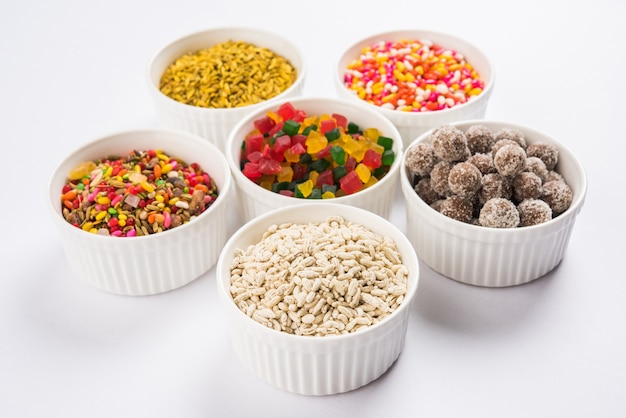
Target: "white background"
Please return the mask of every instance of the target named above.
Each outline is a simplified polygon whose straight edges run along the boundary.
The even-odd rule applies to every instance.
[[[625,180],[626,3],[619,1],[430,1],[235,1],[14,1],[2,0],[0,7],[0,126],[3,193],[1,201],[0,296],[0,415],[4,417],[310,417],[364,417],[399,416],[458,417],[617,417],[626,414],[626,355]],[[274,30],[290,37],[305,52],[309,69],[304,95],[335,95],[331,82],[331,66],[344,47],[364,36],[387,30],[417,28],[442,31],[463,37],[485,50],[496,67],[496,83],[486,118],[528,125],[561,140],[581,159],[589,178],[588,194],[561,265],[548,275],[530,284],[504,289],[476,288],[444,278],[422,265],[421,280],[404,350],[395,365],[377,381],[347,394],[310,398],[274,389],[245,370],[234,356],[216,294],[214,269],[182,289],[146,298],[109,295],[84,283],[70,271],[45,205],[46,183],[56,163],[82,143],[116,131],[157,126],[145,79],[146,62],[160,46],[180,36],[213,26],[246,25]],[[404,206],[398,193],[391,220],[405,231]],[[241,221],[231,219],[232,232]]]

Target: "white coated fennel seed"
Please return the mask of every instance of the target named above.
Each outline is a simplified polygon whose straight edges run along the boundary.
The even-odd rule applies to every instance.
[[[360,224],[349,222],[339,216],[331,216],[321,223],[272,225],[263,235],[260,241],[244,250],[237,249],[231,268],[230,291],[236,305],[247,315],[259,323],[276,330],[298,335],[325,336],[351,333],[379,322],[396,310],[403,301],[407,290],[408,272],[393,240],[375,233]]]

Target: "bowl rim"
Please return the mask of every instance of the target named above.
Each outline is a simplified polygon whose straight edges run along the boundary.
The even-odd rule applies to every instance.
[[[461,111],[481,99],[488,99],[490,96],[494,87],[496,75],[495,68],[493,62],[487,53],[473,43],[450,33],[435,30],[423,29],[397,29],[393,30],[379,32],[357,40],[344,48],[338,57],[336,58],[332,77],[337,88],[341,88],[353,100],[361,102],[369,107],[376,109],[387,117],[393,117],[399,115],[406,117],[413,115],[444,115],[450,113]],[[341,77],[345,71],[341,64],[347,56],[348,52],[353,48],[362,45],[361,49],[365,46],[369,45],[377,40],[393,37],[397,39],[401,37],[406,37],[410,34],[415,34],[415,36],[425,40],[430,40],[428,36],[443,37],[448,38],[475,50],[480,54],[486,63],[490,73],[490,77],[485,86],[481,94],[472,97],[465,103],[448,108],[434,111],[422,112],[409,112],[387,109],[367,102],[357,97],[350,89],[346,88]],[[458,52],[461,52],[463,56],[467,56],[465,52],[454,49]]]
[[[236,123],[226,139],[225,148],[225,156],[233,174],[234,180],[238,182],[246,181],[258,188],[260,194],[268,196],[276,196],[278,201],[293,202],[295,198],[297,202],[307,202],[310,200],[282,195],[263,188],[246,177],[243,174],[238,164],[238,156],[232,153],[233,148],[238,137],[237,133],[267,112],[273,110],[285,102],[290,102],[297,108],[299,103],[304,103],[325,102],[329,104],[337,104],[354,108],[360,108],[361,111],[371,114],[373,110],[366,107],[362,104],[356,104],[344,98],[316,96],[308,97],[300,97],[288,98],[281,102],[267,103],[263,106],[250,113]],[[396,176],[400,172],[402,164],[404,152],[404,147],[402,138],[396,126],[389,120],[383,117],[382,121],[388,125],[392,132],[394,141],[394,145],[396,153],[394,161],[385,175],[373,185],[352,194],[321,200],[325,202],[330,201],[339,203],[353,199],[357,196],[362,196],[362,193],[372,190],[376,191],[380,188],[385,186],[388,182],[393,182]],[[385,132],[385,136],[392,136]]]
[[[148,88],[153,97],[156,98],[163,103],[178,109],[201,114],[209,114],[219,112],[233,113],[253,110],[271,101],[280,100],[285,96],[288,96],[297,90],[301,88],[305,81],[307,72],[307,66],[305,54],[303,54],[302,49],[289,38],[277,32],[257,27],[235,26],[220,26],[197,30],[178,37],[160,46],[152,55],[149,59],[145,68],[145,79],[147,82]],[[230,31],[249,34],[260,34],[275,39],[293,51],[300,61],[301,68],[297,68],[298,73],[295,81],[286,89],[279,94],[271,98],[261,102],[239,107],[227,108],[210,108],[200,107],[183,103],[169,97],[161,92],[157,85],[153,82],[151,73],[156,62],[167,49],[172,48],[178,44],[183,43],[193,38],[206,36],[209,41],[213,34],[225,31]],[[274,54],[278,52],[271,49]],[[281,52],[280,56],[285,56]],[[213,43],[206,48],[215,44]],[[251,43],[255,41],[250,40]]]
[[[546,222],[530,226],[511,228],[496,228],[470,224],[453,219],[442,214],[431,207],[418,196],[413,189],[406,166],[406,152],[403,156],[402,163],[401,186],[406,199],[410,198],[411,202],[417,205],[421,211],[432,219],[436,220],[439,225],[453,225],[456,230],[452,235],[460,235],[459,230],[471,236],[476,236],[475,232],[479,231],[499,236],[530,234],[537,230],[547,229],[564,222],[571,217],[576,215],[583,205],[587,194],[588,182],[585,168],[579,159],[566,145],[547,134],[534,128],[508,121],[491,119],[470,119],[447,124],[458,128],[462,126],[467,128],[472,125],[505,125],[509,128],[521,130],[546,138],[559,147],[559,160],[564,153],[567,157],[569,162],[573,165],[580,176],[580,190],[575,195],[567,210]],[[407,147],[407,151],[414,146],[429,140],[431,133],[438,128],[433,128],[413,140]]]
[[[315,201],[302,204],[311,207],[320,207],[324,212],[333,210],[345,219],[371,229],[366,223],[371,219],[377,219],[388,226],[399,239],[392,238],[397,247],[399,240],[403,241],[402,246],[408,250],[408,254],[401,252],[403,264],[406,264],[406,257],[410,258],[415,266],[414,272],[410,270],[407,279],[407,292],[401,305],[388,316],[379,322],[353,333],[318,337],[307,335],[297,335],[269,328],[255,321],[238,308],[226,286],[225,280],[221,272],[229,270],[230,266],[225,264],[227,258],[232,258],[228,254],[236,249],[235,242],[248,233],[249,228],[254,225],[265,225],[264,230],[279,222],[270,219],[295,210],[301,210],[301,207],[282,207],[265,213],[247,222],[234,233],[226,242],[215,266],[216,278],[219,294],[227,308],[236,315],[238,321],[244,321],[250,325],[245,328],[255,327],[256,332],[265,333],[280,341],[294,341],[300,343],[315,344],[320,345],[338,342],[348,339],[365,338],[370,334],[376,332],[379,328],[386,327],[405,310],[410,309],[416,297],[420,278],[420,270],[419,259],[407,237],[399,228],[386,219],[372,212],[356,207],[350,207],[351,214],[346,217],[342,213],[346,209],[345,205],[334,203],[323,204]],[[356,215],[363,216],[364,220],[357,221],[353,220]],[[408,281],[413,275],[414,281]],[[272,344],[267,339],[266,344]]]
[[[228,171],[228,165],[223,154],[215,145],[193,133],[169,128],[138,128],[121,130],[98,136],[76,147],[64,156],[55,166],[49,175],[46,185],[47,204],[54,220],[59,226],[70,233],[81,233],[80,237],[87,239],[104,240],[112,240],[117,243],[128,244],[145,240],[166,238],[176,234],[181,234],[190,228],[194,228],[195,222],[191,221],[174,228],[154,234],[130,237],[119,237],[89,233],[68,223],[63,217],[62,213],[57,210],[57,201],[53,200],[53,183],[62,176],[66,181],[67,175],[62,173],[62,167],[78,155],[86,151],[92,146],[107,142],[113,138],[122,138],[129,135],[145,135],[158,134],[165,135],[194,144],[194,146],[206,147],[213,157],[222,161]],[[214,203],[202,213],[196,217],[194,221],[211,215],[227,202],[234,186],[231,173],[227,172],[224,176],[224,184],[218,191],[218,195]],[[210,176],[214,177],[209,171],[202,167]],[[58,197],[62,192],[59,190]],[[184,161],[189,164],[193,162]]]

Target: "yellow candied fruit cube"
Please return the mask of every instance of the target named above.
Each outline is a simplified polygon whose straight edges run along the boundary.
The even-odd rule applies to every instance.
[[[371,176],[367,182],[367,183],[364,184],[363,188],[367,188],[370,187],[378,182],[378,180],[375,176]]]
[[[309,174],[309,180],[311,180],[312,184],[315,185],[317,184],[317,179],[318,181],[319,174],[317,171],[311,170],[311,171]]]
[[[335,198],[335,194],[334,193],[330,191],[327,191],[322,194],[322,199],[328,199]]]
[[[368,167],[361,163],[355,167],[355,171],[357,175],[361,181],[364,184],[368,182],[371,176],[371,172],[369,168]]]
[[[291,182],[293,178],[293,170],[289,164],[282,164],[281,167],[281,172],[276,175],[276,180],[279,182]]]
[[[262,175],[259,179],[259,185],[264,188],[271,191],[272,185],[275,181],[276,176],[272,175]]]
[[[303,197],[308,197],[311,193],[313,189],[313,183],[310,179],[306,181],[302,183],[301,183],[297,186],[298,190],[302,193]]]
[[[377,141],[379,136],[381,135],[380,131],[376,128],[366,128],[363,132],[363,136],[371,141]]]

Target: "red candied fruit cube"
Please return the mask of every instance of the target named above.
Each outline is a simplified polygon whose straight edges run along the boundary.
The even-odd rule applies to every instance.
[[[278,132],[282,130],[284,124],[283,121],[281,121],[277,123],[269,130],[268,134],[269,136],[273,136]]]
[[[347,171],[353,171],[355,168],[357,164],[357,163],[354,157],[349,157],[346,161],[344,165]]]
[[[293,178],[291,178],[295,181],[301,179],[307,174],[308,170],[307,166],[304,164],[296,164],[292,166],[293,172]]]
[[[273,148],[269,150],[268,157],[274,160],[282,163],[283,162],[285,158],[284,151],[282,152],[276,152]]]
[[[337,127],[343,128],[344,132],[347,128],[347,122],[348,122],[346,117],[340,114],[333,113],[332,116],[335,119]]]
[[[297,134],[293,136],[292,135],[291,141],[292,139],[292,145],[294,145],[297,143],[298,143],[304,146],[306,145],[307,136],[301,134]]]
[[[287,102],[283,104],[278,108],[276,113],[285,121],[291,119],[292,119],[296,112],[296,110],[293,105],[289,102]]]
[[[287,135],[282,135],[275,139],[273,146],[273,151],[277,153],[284,153],[287,149],[291,147],[292,143],[292,142],[291,138]]]
[[[316,155],[318,159],[322,159],[326,158],[330,156],[330,151],[331,145],[329,144],[323,149],[316,154]]]
[[[269,132],[276,124],[276,122],[268,116],[264,116],[258,119],[256,119],[253,123],[254,127],[259,130],[261,134],[265,134]]]
[[[331,118],[332,119],[325,119],[320,122],[320,133],[324,134],[329,131],[337,127],[335,120]]]
[[[281,167],[280,162],[273,159],[266,158],[262,158],[258,163],[258,168],[260,173],[269,175],[281,173]]]
[[[252,180],[254,180],[258,179],[262,175],[260,171],[259,172],[259,167],[258,163],[247,162],[244,166],[242,173],[248,178]]]
[[[300,143],[295,143],[295,144],[291,146],[290,150],[292,154],[295,154],[300,155],[305,153],[306,151],[306,146]]]
[[[333,174],[332,169],[329,168],[321,172],[318,177],[316,184],[316,187],[320,188],[324,185],[333,185],[334,183]]]
[[[258,163],[258,162],[263,156],[263,154],[259,151],[255,151],[248,154],[247,159],[249,161],[254,163]]]
[[[279,194],[284,195],[289,197],[293,197],[294,196],[294,192],[290,190],[284,189],[279,191]]]
[[[379,168],[382,164],[382,159],[381,155],[372,149],[368,149],[365,153],[362,161],[364,165],[374,169]]]
[[[307,116],[305,111],[301,110],[296,110],[296,111],[292,118],[291,119],[297,122],[303,122]]]
[[[263,147],[263,142],[264,138],[262,134],[258,133],[254,133],[250,135],[245,139],[245,158],[248,159],[250,154],[254,152],[260,152]]]
[[[357,174],[356,171],[351,171],[340,179],[340,188],[347,194],[352,194],[358,191],[362,188],[362,183]]]

